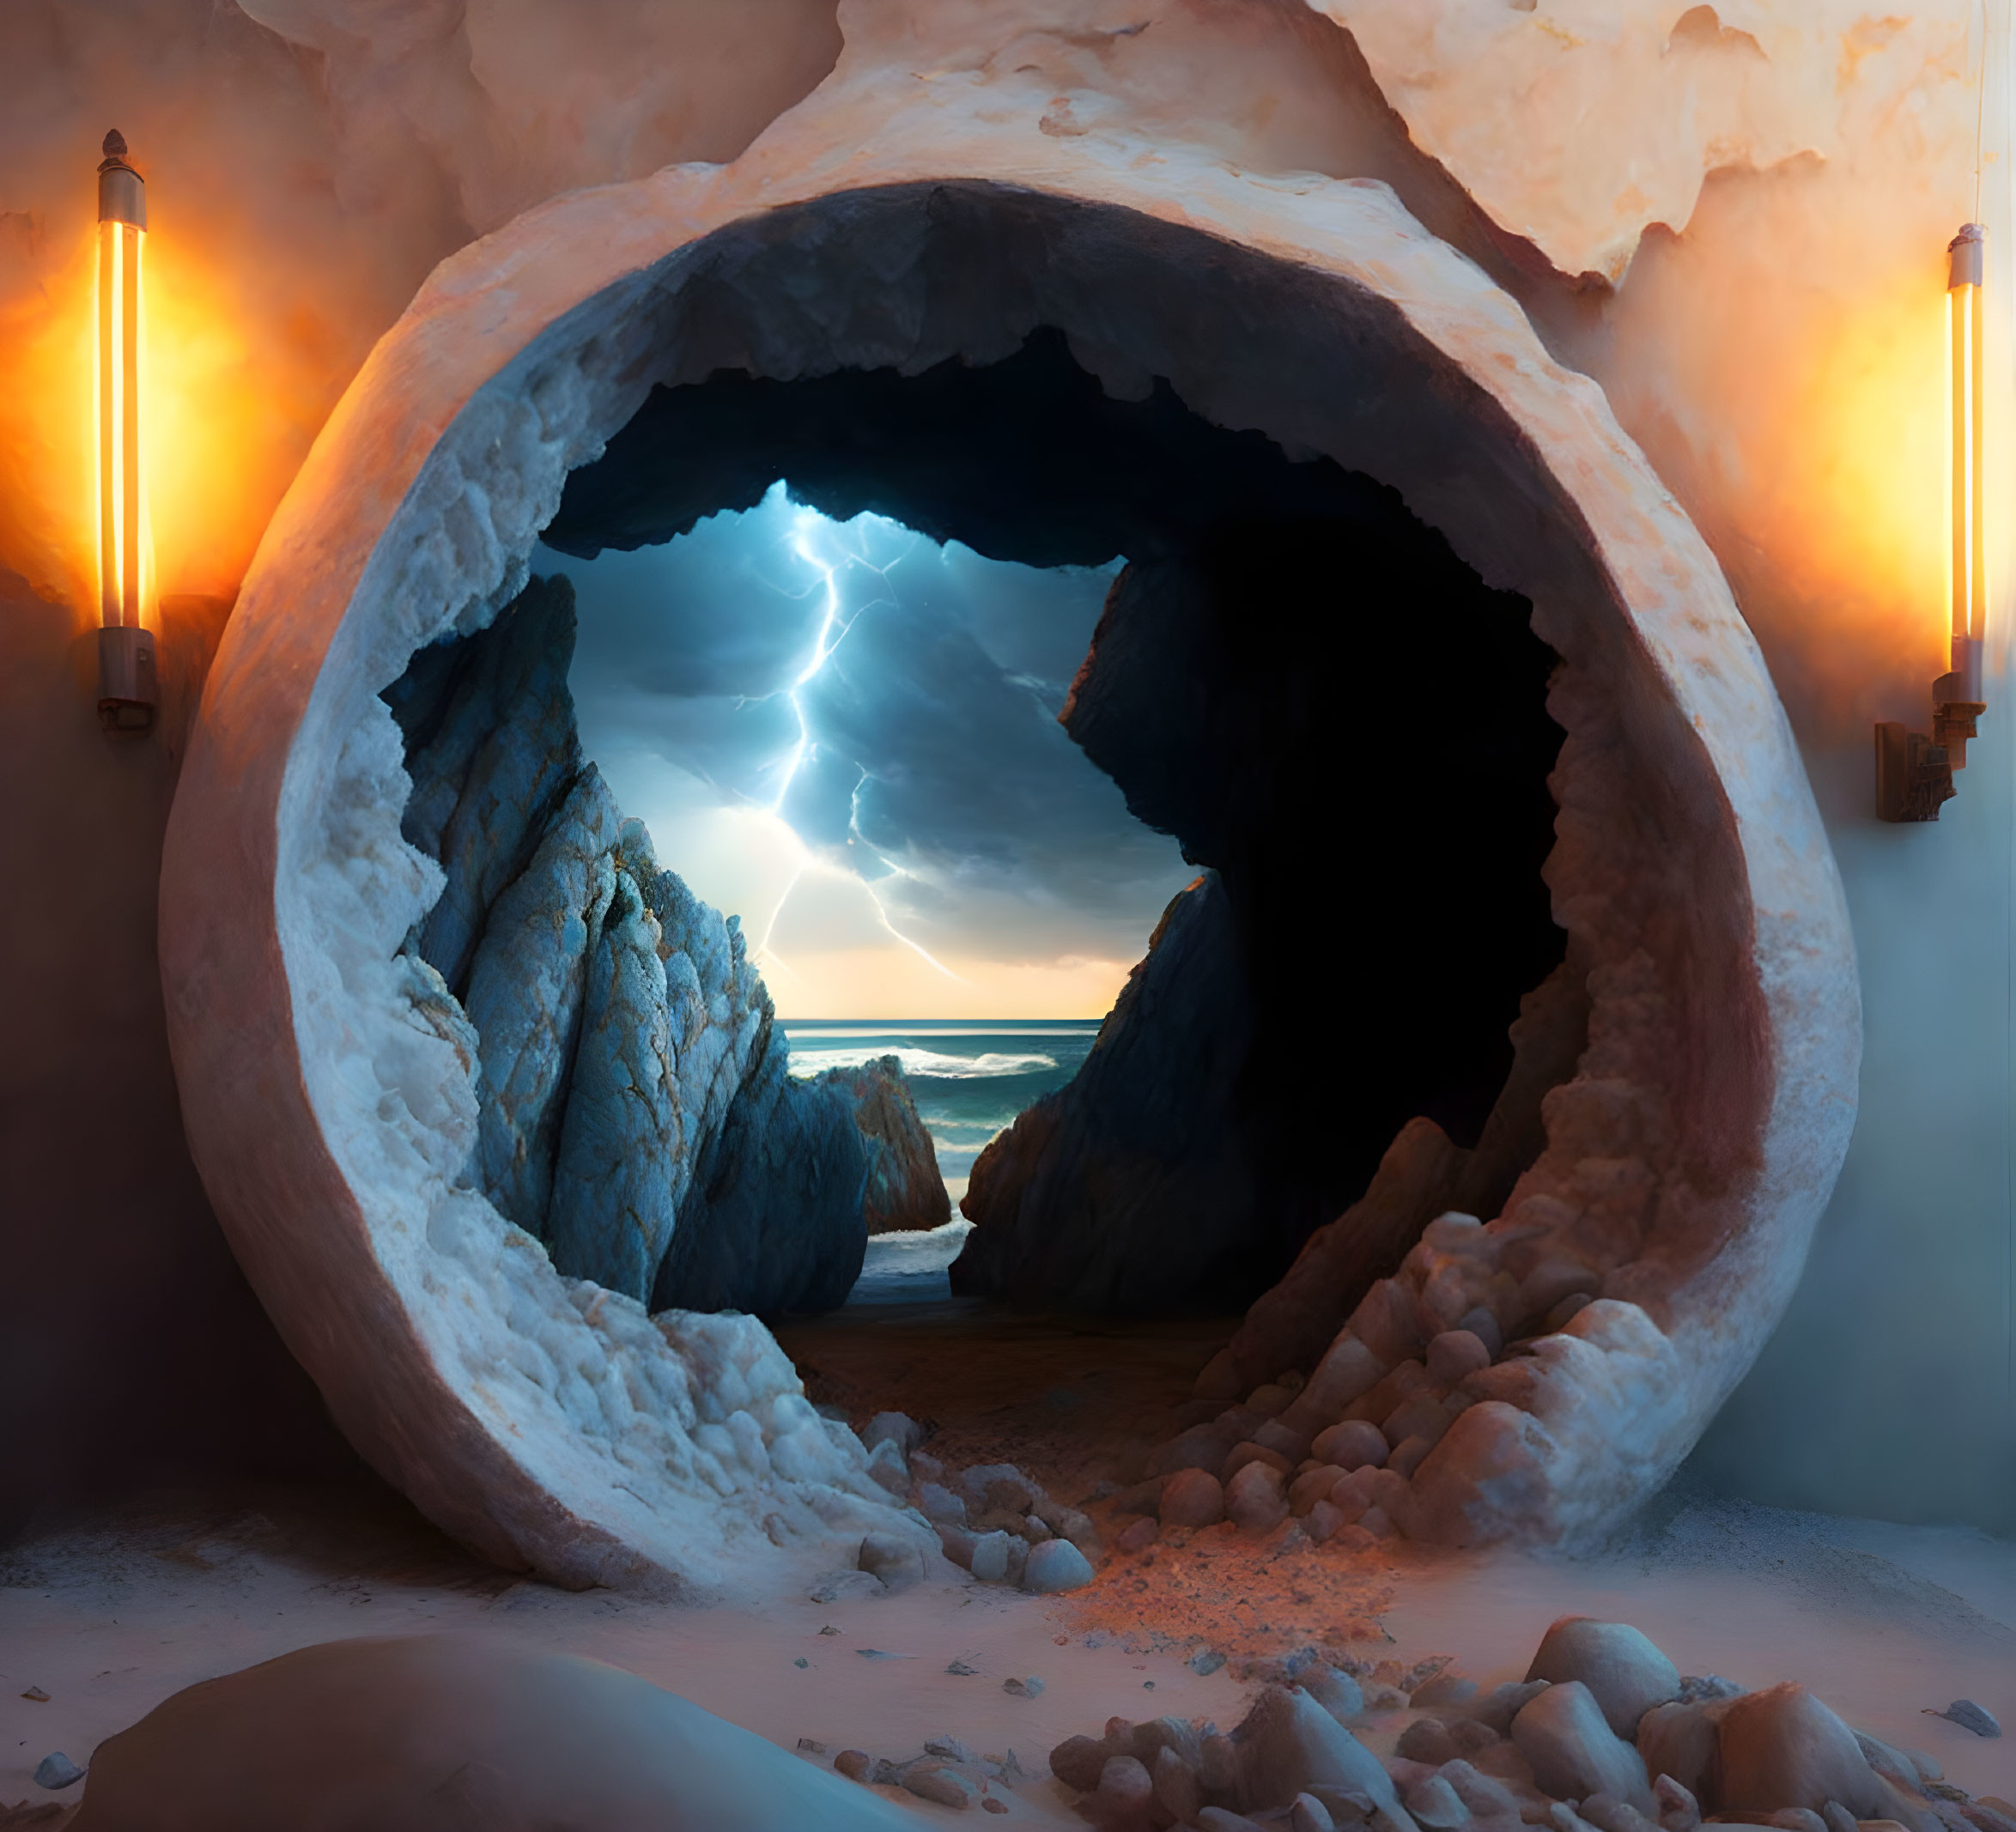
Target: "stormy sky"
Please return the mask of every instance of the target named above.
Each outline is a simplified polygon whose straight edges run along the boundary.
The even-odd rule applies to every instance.
[[[985,560],[956,543],[942,548],[878,516],[838,525],[792,501],[780,484],[753,511],[713,516],[669,545],[583,561],[541,549],[534,569],[566,572],[577,586],[580,631],[571,677],[585,743],[627,811],[647,820],[661,854],[707,900],[741,915],[781,1011],[799,1016],[1063,1016],[1103,1013],[1169,898],[1191,877],[1175,842],[1134,821],[1115,786],[1071,743],[1055,718],[1090,640],[1114,567],[1042,571]]]

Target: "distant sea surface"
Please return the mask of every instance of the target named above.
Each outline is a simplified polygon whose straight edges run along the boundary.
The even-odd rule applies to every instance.
[[[956,1214],[974,1162],[987,1143],[1039,1097],[1066,1084],[1083,1063],[1097,1034],[1099,1020],[1050,1020],[880,1022],[870,1020],[783,1020],[793,1074],[805,1077],[892,1054],[900,1059],[919,1113],[933,1139],[938,1162],[956,1213],[950,1224],[930,1233],[876,1236],[852,1301],[885,1301],[949,1295],[944,1269],[956,1255],[970,1225]]]

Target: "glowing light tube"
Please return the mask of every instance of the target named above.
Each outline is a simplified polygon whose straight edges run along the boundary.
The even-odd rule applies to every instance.
[[[1986,552],[1983,464],[1983,316],[1984,232],[1979,225],[1967,224],[1951,242],[1948,306],[1951,376],[1952,639],[1956,701],[1980,701],[1981,651],[1986,604]]]
[[[126,161],[127,144],[115,129],[105,136],[98,178],[95,397],[98,563],[100,593],[100,717],[110,729],[143,731],[149,729],[158,695],[153,638],[143,627],[143,492],[140,366],[143,303],[142,264],[147,224],[145,183]]]

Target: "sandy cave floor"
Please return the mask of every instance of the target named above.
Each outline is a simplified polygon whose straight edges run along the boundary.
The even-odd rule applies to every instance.
[[[1514,1553],[1454,1554],[1388,1542],[1363,1554],[1309,1547],[1292,1527],[1256,1542],[1223,1526],[1106,1563],[1090,1590],[1042,1600],[993,1586],[937,1585],[862,1603],[684,1609],[601,1592],[568,1593],[493,1570],[446,1541],[391,1492],[362,1474],[347,1485],[186,1494],[41,1525],[0,1557],[0,1805],[52,1798],[31,1782],[35,1763],[54,1749],[84,1762],[95,1745],[181,1687],[324,1639],[457,1629],[590,1655],[634,1671],[790,1749],[803,1737],[902,1759],[945,1732],[1030,1770],[1007,1823],[1082,1827],[1043,1759],[1057,1742],[1120,1716],[1209,1715],[1227,1727],[1242,1714],[1248,1664],[1311,1645],[1401,1666],[1438,1653],[1485,1684],[1520,1676],[1548,1622],[1571,1611],[1634,1622],[1689,1672],[1715,1671],[1749,1685],[1802,1680],[1860,1728],[1934,1755],[1951,1780],[1974,1793],[2016,1794],[2016,1546],[1972,1531],[1790,1514],[1676,1489],[1603,1556],[1546,1561]],[[938,1427],[930,1449],[950,1464],[1011,1459],[1072,1502],[1102,1478],[1128,1478],[1226,1328],[1221,1320],[1133,1326],[998,1313],[957,1302],[849,1310],[780,1331],[813,1395],[856,1415],[898,1405]],[[2013,1733],[1990,1742],[1922,1712],[1964,1696],[1989,1707]],[[1374,1722],[1364,1735],[1382,1755],[1409,1720],[1404,1712]],[[1036,1699],[1005,1694],[1002,1680],[1027,1674],[1046,1682]],[[1228,1656],[1208,1677],[1186,1664],[1201,1648]],[[898,1795],[925,1820],[950,1815]]]

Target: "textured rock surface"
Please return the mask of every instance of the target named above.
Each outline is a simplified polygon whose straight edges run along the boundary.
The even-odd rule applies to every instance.
[[[843,1089],[853,1101],[855,1123],[868,1144],[868,1172],[863,1205],[867,1233],[933,1228],[950,1220],[950,1204],[936,1159],[933,1140],[919,1115],[897,1057],[891,1054],[856,1067],[830,1069],[816,1078],[818,1083]]]
[[[442,1832],[446,1827],[592,1826],[606,1832],[764,1832],[805,1825],[844,1832],[896,1832],[915,1825],[913,1816],[634,1675],[591,1659],[519,1649],[492,1637],[423,1635],[325,1642],[175,1693],[138,1722],[99,1744],[76,1825],[81,1832],[137,1832],[162,1824],[163,1801],[186,1823],[224,1832],[320,1823],[373,1827],[375,1832]]]
[[[1593,388],[1551,364],[1516,305],[1373,186],[1306,176],[1266,182],[1187,149],[1148,150],[1123,133],[1046,134],[1047,76],[1004,70],[993,112],[942,106],[947,90],[890,82],[870,46],[853,38],[831,82],[732,167],[686,168],[559,200],[452,261],[375,350],[274,519],[220,650],[179,789],[163,869],[161,942],[172,1042],[192,1150],[233,1247],[265,1305],[357,1447],[439,1524],[495,1557],[580,1581],[757,1581],[774,1560],[830,1556],[839,1513],[890,1508],[860,1452],[825,1433],[764,1332],[736,1319],[663,1317],[559,1277],[459,1178],[475,1143],[477,1099],[453,1040],[427,1020],[398,951],[440,892],[440,870],[401,836],[400,733],[378,695],[429,641],[486,622],[513,594],[569,468],[599,452],[658,382],[698,382],[725,361],[777,377],[1000,359],[1041,324],[1063,327],[1119,393],[1168,386],[1199,413],[1387,481],[1491,585],[1532,601],[1539,636],[1564,659],[1549,706],[1564,729],[1554,899],[1591,961],[1591,1090],[1547,1109],[1548,1152],[1524,1178],[1479,1282],[1448,1246],[1413,1249],[1396,1279],[1447,1328],[1490,1293],[1512,1324],[1595,1242],[1601,1295],[1451,1426],[1394,1503],[1436,1538],[1564,1537],[1627,1512],[1685,1453],[1782,1312],[1852,1125],[1860,1016],[1841,893],[1782,713],[1713,558]],[[1650,1090],[1643,1156],[1584,1151],[1595,1103],[1636,1124],[1613,1083]],[[999,286],[944,286],[982,250],[1003,265]],[[821,295],[849,301],[838,320],[805,311]]]
[[[535,579],[487,629],[424,649],[384,696],[399,721],[415,787],[402,830],[423,852],[438,845],[446,882],[441,900],[412,931],[407,945],[452,985],[463,975],[465,1006],[481,1041],[477,1175],[499,1211],[544,1241],[557,1270],[659,1307],[774,1313],[837,1305],[859,1272],[863,1147],[839,1114],[838,1100],[789,1077],[787,1046],[732,918],[724,920],[659,864],[642,824],[622,820],[593,765],[581,766],[566,672],[574,633],[571,585]],[[865,1095],[876,1119],[914,1162],[920,1127],[901,1086],[883,1077]],[[926,1135],[922,1153],[944,1205]],[[499,875],[525,852],[514,877]]]
[[[1145,1310],[1181,1302],[1232,1274],[1252,1252],[1254,1190],[1236,1116],[1236,1077],[1252,1034],[1231,930],[1231,909],[1214,874],[1206,876],[1171,901],[1078,1076],[1064,1090],[1045,1096],[985,1149],[974,1165],[961,1210],[977,1224],[950,1271],[953,1291],[1100,1309]]]
[[[1629,1741],[1636,1738],[1641,1720],[1655,1707],[1679,1700],[1681,1693],[1680,1674],[1671,1660],[1640,1631],[1628,1624],[1566,1617],[1549,1627],[1526,1677],[1528,1681],[1544,1679],[1557,1684],[1574,1680],[1586,1686],[1616,1736]]]

